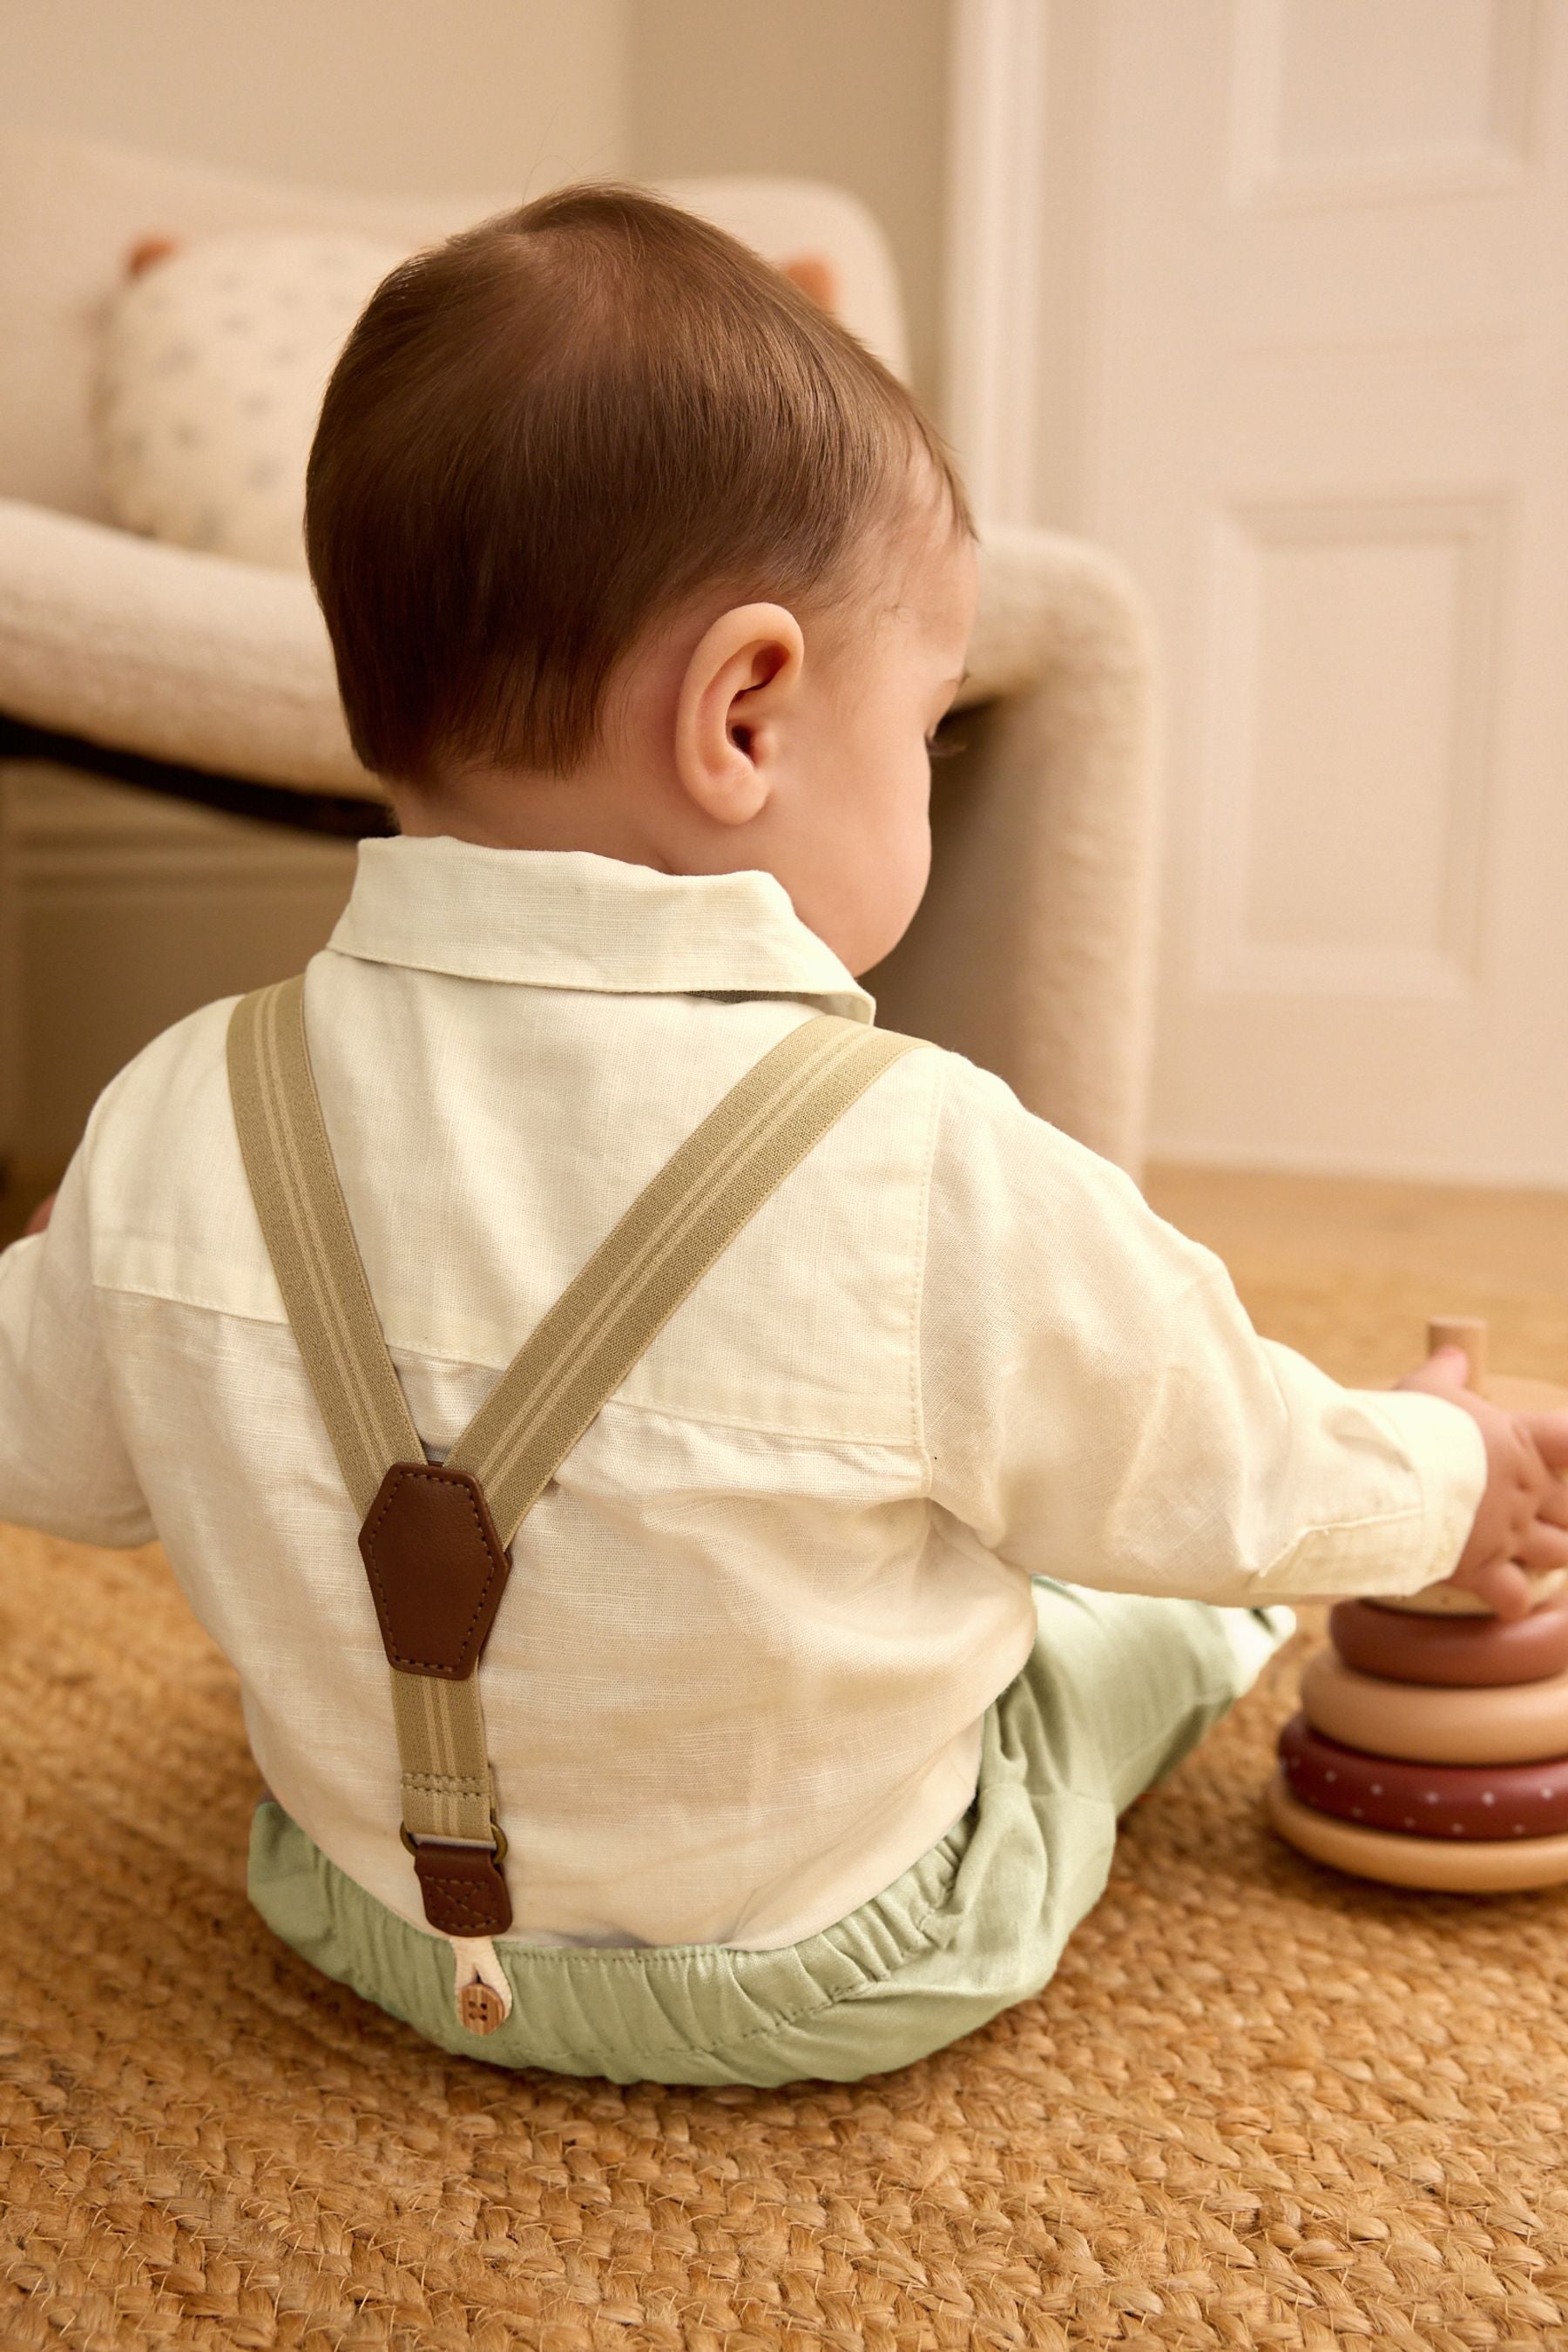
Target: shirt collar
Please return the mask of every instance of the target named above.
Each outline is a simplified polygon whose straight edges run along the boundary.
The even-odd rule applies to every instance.
[[[675,876],[587,853],[496,849],[442,836],[362,841],[351,898],[328,943],[333,950],[358,958],[496,982],[597,992],[789,996],[869,1024],[875,1003],[828,947],[800,921],[783,886],[770,874],[748,871],[709,877]]]

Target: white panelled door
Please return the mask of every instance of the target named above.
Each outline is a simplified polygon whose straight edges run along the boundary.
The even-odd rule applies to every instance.
[[[1070,521],[1119,551],[1154,598],[1168,652],[1172,719],[1164,941],[1152,1137],[1156,1152],[1194,1160],[1568,1186],[1568,4],[1550,0],[1096,0],[1091,39],[1079,15],[1068,62],[1079,77],[1078,356]]]

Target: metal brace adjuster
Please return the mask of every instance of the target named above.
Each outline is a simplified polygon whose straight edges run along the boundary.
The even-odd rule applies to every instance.
[[[416,1857],[418,1844],[423,1842],[447,1845],[469,1847],[476,1851],[491,1850],[498,1866],[507,1858],[509,1843],[493,1811],[490,1816],[491,1837],[489,1841],[441,1836],[436,1833],[412,1833],[400,1822],[399,1833],[401,1841],[411,1856]]]

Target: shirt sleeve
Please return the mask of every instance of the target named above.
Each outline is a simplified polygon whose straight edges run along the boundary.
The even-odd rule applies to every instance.
[[[119,1427],[93,1283],[87,1200],[92,1129],[89,1135],[67,1173],[46,1233],[19,1241],[0,1255],[0,1518],[70,1539],[118,1547],[147,1542],[155,1531]]]
[[[1344,1389],[1295,1352],[1256,1334],[1219,1260],[1156,1217],[1127,1176],[1026,1111],[1002,1082],[948,1055],[934,1136],[921,1336],[923,1423],[934,1499],[1001,1558],[1030,1572],[1104,1589],[1245,1604],[1306,1595],[1405,1594],[1452,1571],[1485,1486],[1485,1447],[1470,1417],[1438,1397]]]

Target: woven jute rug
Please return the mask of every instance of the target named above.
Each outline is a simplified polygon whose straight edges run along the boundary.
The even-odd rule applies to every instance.
[[[240,1868],[254,1785],[229,1671],[191,1623],[157,1553],[110,1555],[13,1533],[0,1538],[0,2343],[10,2347],[577,2347],[1142,2346],[1568,2347],[1568,1895],[1469,1902],[1381,1892],[1322,1872],[1273,1843],[1258,1815],[1273,1732],[1291,1703],[1292,1659],[1128,1822],[1111,1885],[1045,1993],[935,2060],[862,2086],[710,2093],[509,2076],[437,2053],[298,1964],[246,1910]],[[1490,1312],[1496,1361],[1561,1376],[1568,1367],[1563,1290],[1432,1285],[1391,1247],[1309,1251],[1240,1221],[1234,1263],[1258,1320],[1352,1379],[1386,1376],[1412,1357],[1428,1307]]]

